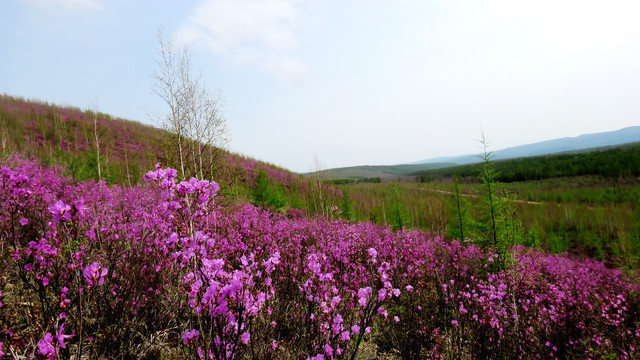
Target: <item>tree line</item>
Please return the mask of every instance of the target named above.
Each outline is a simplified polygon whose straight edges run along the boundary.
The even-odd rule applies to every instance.
[[[568,177],[592,175],[610,179],[640,177],[640,142],[625,145],[611,149],[605,149],[582,153],[564,154],[529,157],[495,161],[494,165],[498,174],[495,180],[506,183],[511,182],[540,180],[558,177]],[[466,179],[476,177],[483,167],[482,163],[447,168],[423,171],[415,173],[420,179],[429,180],[436,178],[449,178],[455,175]]]

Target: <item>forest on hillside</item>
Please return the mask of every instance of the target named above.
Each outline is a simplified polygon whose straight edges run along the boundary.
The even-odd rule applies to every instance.
[[[560,177],[599,176],[606,179],[635,178],[640,177],[640,143],[631,143],[612,148],[600,149],[594,149],[586,152],[529,157],[495,161],[494,165],[497,172],[497,180],[503,182],[517,182],[541,180]],[[465,165],[431,170],[427,170],[414,173],[424,182],[435,178],[450,177],[454,175],[467,179],[476,178],[483,164]]]

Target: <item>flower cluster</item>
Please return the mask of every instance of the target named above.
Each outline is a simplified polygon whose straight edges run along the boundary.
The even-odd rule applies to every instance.
[[[537,358],[633,358],[640,347],[639,283],[595,261],[577,261],[564,256],[552,256],[524,248],[512,248],[505,270],[492,273],[490,263],[495,254],[419,231],[394,231],[385,227],[320,218],[289,217],[247,204],[224,205],[216,200],[219,187],[215,182],[195,179],[178,181],[175,170],[158,167],[145,175],[146,185],[128,188],[90,182],[76,184],[55,171],[21,159],[9,159],[0,170],[0,224],[0,354],[51,359],[90,357],[153,357],[166,351],[196,358],[230,359],[257,358],[342,359],[357,357],[365,342],[394,352],[404,358],[473,358],[490,359]]]

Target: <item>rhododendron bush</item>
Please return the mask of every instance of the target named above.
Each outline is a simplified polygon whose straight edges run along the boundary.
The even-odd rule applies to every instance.
[[[0,170],[0,355],[45,359],[81,358],[132,358],[281,359],[355,359],[365,344],[379,353],[388,352],[402,358],[483,358],[490,359],[539,358],[633,358],[640,347],[638,283],[596,261],[578,261],[514,247],[506,270],[494,271],[496,254],[417,231],[399,232],[369,224],[275,214],[248,204],[222,205],[215,200],[219,185],[212,181],[193,179],[178,181],[175,170],[158,167],[143,177],[147,184],[128,189],[94,182],[74,183],[54,170],[17,158],[6,160]]]

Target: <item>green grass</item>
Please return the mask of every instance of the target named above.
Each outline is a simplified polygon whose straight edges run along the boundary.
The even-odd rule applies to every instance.
[[[517,217],[524,227],[524,243],[553,253],[568,252],[578,256],[587,256],[608,262],[612,266],[636,268],[640,263],[640,185],[636,182],[613,185],[609,182],[583,178],[565,178],[542,181],[501,184],[502,192],[512,194]],[[342,189],[350,194],[352,219],[394,225],[394,206],[401,206],[405,227],[422,229],[444,236],[448,235],[447,230],[452,218],[453,184],[449,181],[436,181],[429,183],[415,183],[399,182],[376,184],[361,184],[343,185]],[[464,182],[461,186],[465,206],[470,218],[476,221],[482,216],[482,199],[480,184]],[[398,204],[394,201],[397,193]],[[469,234],[475,233],[470,229]]]

